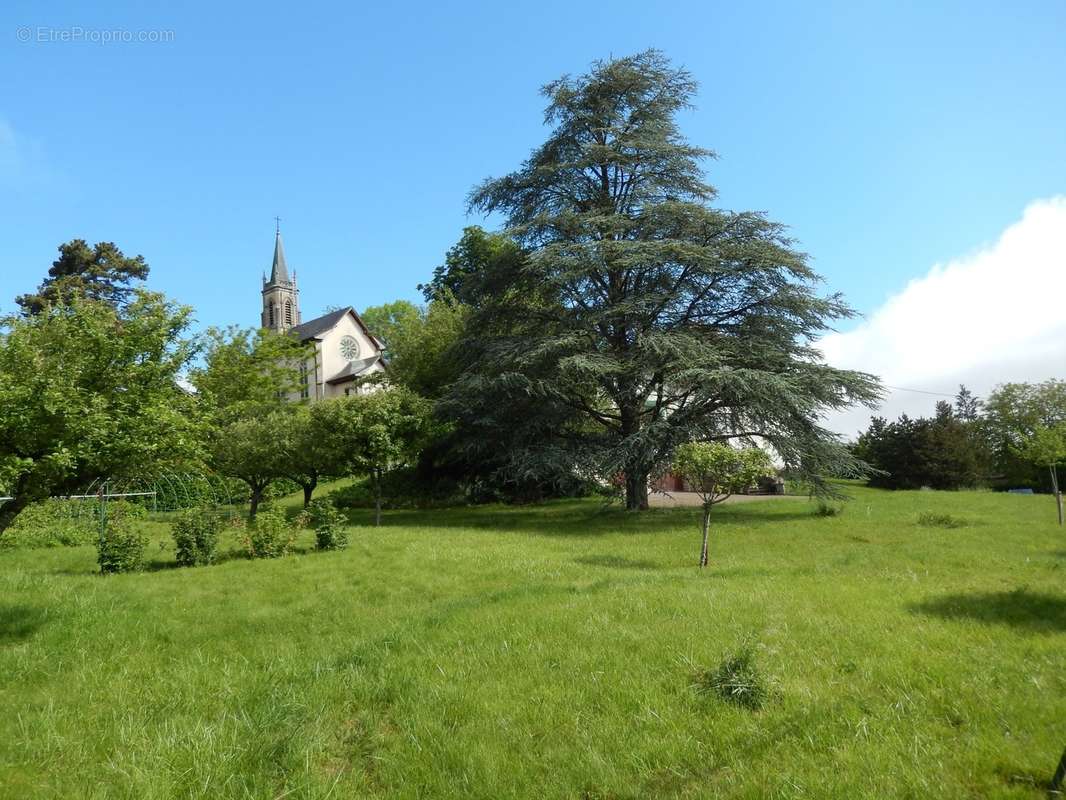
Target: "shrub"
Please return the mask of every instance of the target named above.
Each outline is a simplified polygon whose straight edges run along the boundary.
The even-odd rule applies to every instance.
[[[146,536],[137,529],[130,519],[120,514],[108,518],[103,530],[99,534],[97,539],[98,563],[102,574],[122,573],[141,569],[148,540]]]
[[[814,512],[816,516],[825,517],[834,517],[842,514],[844,510],[843,505],[839,505],[833,504],[823,499],[819,499],[817,506]]]
[[[7,547],[21,547],[32,548],[88,545],[95,542],[99,532],[99,519],[95,512],[95,505],[91,507],[81,501],[53,498],[32,504],[25,508],[0,539],[0,545]]]
[[[308,507],[307,512],[309,523],[315,532],[317,548],[321,550],[331,550],[343,548],[348,546],[348,535],[345,527],[347,520],[328,499],[318,499],[311,502]]]
[[[925,527],[936,527],[950,529],[955,529],[967,526],[967,521],[949,514],[925,512],[918,515],[918,525]]]
[[[335,490],[329,493],[328,497],[337,508],[371,508],[374,504],[373,494],[366,482],[361,480]]]
[[[702,692],[712,692],[726,701],[754,711],[761,708],[767,696],[765,682],[755,663],[753,650],[750,645],[746,645],[737,652],[722,661],[716,670],[708,670],[698,675],[697,688]]]
[[[295,537],[295,530],[281,509],[271,508],[259,511],[253,524],[249,525],[246,531],[244,541],[247,551],[252,558],[273,558],[282,556],[289,552]]]
[[[175,544],[175,554],[177,563],[182,566],[208,565],[215,561],[218,539],[223,524],[215,512],[207,509],[191,509],[182,513],[172,526],[172,534]]]

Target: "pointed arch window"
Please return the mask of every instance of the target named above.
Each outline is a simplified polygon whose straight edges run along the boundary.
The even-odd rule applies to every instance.
[[[268,327],[275,327],[275,306],[272,302],[268,307],[268,318],[269,322]]]
[[[286,300],[285,305],[285,322],[286,326],[293,326],[293,310],[291,301]]]

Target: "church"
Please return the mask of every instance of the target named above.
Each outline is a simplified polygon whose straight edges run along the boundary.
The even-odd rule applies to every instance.
[[[369,331],[356,311],[351,306],[329,312],[304,323],[301,318],[296,272],[289,273],[279,227],[276,236],[272,266],[269,278],[263,275],[261,326],[279,333],[287,332],[312,346],[312,354],[300,367],[300,389],[288,399],[314,402],[323,399],[370,391],[371,387],[358,385],[357,379],[368,377],[385,369],[382,352],[383,344]]]

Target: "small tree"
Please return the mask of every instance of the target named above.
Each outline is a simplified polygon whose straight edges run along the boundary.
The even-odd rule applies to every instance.
[[[343,400],[342,413],[338,415],[334,435],[345,456],[348,471],[352,473],[364,473],[369,476],[375,500],[375,525],[380,525],[382,498],[382,478],[388,470],[413,460],[428,436],[431,424],[429,402],[406,389],[395,387],[365,395],[354,395]]]
[[[679,446],[676,450],[673,468],[700,497],[703,504],[700,568],[707,566],[708,559],[709,521],[712,506],[722,502],[730,496],[751,486],[757,479],[770,473],[773,469],[769,457],[763,450],[756,448],[737,448],[721,442],[693,442]]]
[[[249,519],[254,520],[266,489],[275,480],[284,476],[283,459],[276,442],[285,423],[285,415],[279,411],[264,417],[252,417],[235,421],[222,428],[210,445],[209,462],[220,475],[239,479],[249,487]]]
[[[1038,425],[1033,430],[1032,434],[1021,446],[1020,453],[1024,459],[1038,466],[1048,468],[1056,501],[1059,525],[1064,525],[1064,513],[1062,495],[1057,474],[1057,465],[1066,459],[1066,422],[1055,426]]]

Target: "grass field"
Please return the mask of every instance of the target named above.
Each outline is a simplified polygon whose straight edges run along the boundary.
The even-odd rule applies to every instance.
[[[807,501],[774,501],[715,509],[710,569],[698,571],[698,509],[659,509],[633,516],[595,501],[559,502],[540,507],[386,513],[383,528],[356,526],[349,550],[253,562],[237,556],[207,568],[173,569],[172,552],[154,545],[148,572],[103,578],[96,575],[93,548],[0,551],[0,793],[5,798],[350,798],[1041,797],[1066,743],[1066,541],[1049,498],[969,493],[889,493],[857,488],[842,515],[822,518]],[[693,689],[698,671],[713,667],[748,641],[771,687],[767,705],[753,712]],[[967,524],[954,530],[916,524],[920,513],[952,514]]]

